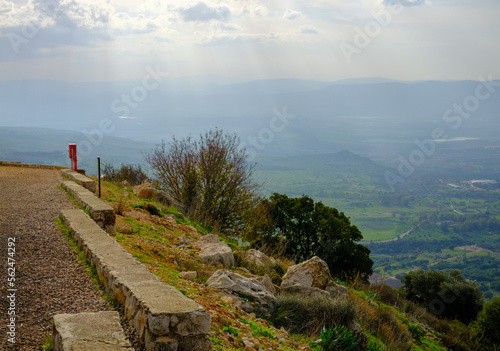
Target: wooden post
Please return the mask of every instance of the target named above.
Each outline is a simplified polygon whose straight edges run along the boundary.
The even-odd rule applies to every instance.
[[[97,157],[97,161],[98,179],[98,196],[100,199],[101,195],[101,178],[100,161],[100,156]]]

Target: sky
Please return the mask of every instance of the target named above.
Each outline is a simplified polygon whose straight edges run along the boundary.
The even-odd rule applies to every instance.
[[[218,76],[238,80],[252,80],[290,78],[328,81],[365,77],[382,77],[401,80],[476,80],[481,76],[499,79],[500,45],[500,0],[323,0],[295,1],[233,0],[229,1],[141,0],[0,0],[0,80],[45,79],[68,81],[111,81],[141,78],[154,66],[170,77],[197,76]]]

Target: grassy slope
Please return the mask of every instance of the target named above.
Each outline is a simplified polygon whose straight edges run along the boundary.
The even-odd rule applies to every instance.
[[[131,188],[123,188],[104,181],[103,199],[118,210],[116,239],[124,248],[145,265],[163,281],[175,287],[188,297],[193,299],[200,304],[212,315],[212,325],[210,336],[215,350],[244,350],[242,337],[251,337],[264,350],[321,350],[321,346],[315,346],[311,343],[317,336],[312,338],[304,335],[292,335],[283,330],[274,329],[271,323],[252,314],[248,314],[220,297],[211,289],[204,284],[208,276],[218,268],[201,263],[197,256],[197,251],[192,245],[206,229],[184,217],[174,208],[162,208],[163,213],[173,213],[177,223],[152,215],[142,208],[150,200],[140,200]],[[370,338],[370,344],[373,350],[398,350],[402,349],[415,350],[445,350],[440,343],[443,333],[439,326],[441,322],[421,309],[391,293],[389,299],[386,292],[363,288],[357,291],[351,287],[349,295],[356,305],[358,321]],[[178,278],[181,271],[198,271],[198,278],[193,282]],[[236,272],[245,276],[254,276],[239,268],[231,268]],[[471,333],[465,326],[460,326],[462,332]],[[159,204],[152,203],[160,208]]]

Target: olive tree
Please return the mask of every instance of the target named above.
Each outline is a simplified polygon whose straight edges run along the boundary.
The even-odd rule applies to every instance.
[[[252,180],[253,164],[247,162],[246,150],[239,147],[240,141],[236,134],[226,133],[219,129],[214,129],[201,134],[197,140],[190,136],[180,139],[174,138],[168,144],[164,141],[149,152],[145,154],[145,158],[151,167],[161,188],[169,193],[180,205],[182,210],[188,215],[196,218],[204,223],[217,227],[220,231],[229,232],[241,227],[250,210],[255,204],[255,195],[258,185]]]

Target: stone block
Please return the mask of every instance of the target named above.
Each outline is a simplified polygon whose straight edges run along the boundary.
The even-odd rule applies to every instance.
[[[63,181],[61,184],[64,189],[74,196],[75,200],[88,211],[93,220],[102,228],[109,232],[113,233],[115,224],[116,217],[114,209],[98,198],[92,193],[86,189],[72,181]]]
[[[74,171],[70,169],[64,169],[61,171],[63,176],[77,183],[85,188],[94,194],[96,193],[96,185],[95,181],[91,179],[80,173]]]
[[[123,330],[120,324],[120,318],[118,312],[114,311],[104,311],[106,312],[70,314],[58,314],[53,317],[53,332],[52,349],[55,351],[118,351],[133,350],[132,346],[126,338]]]

